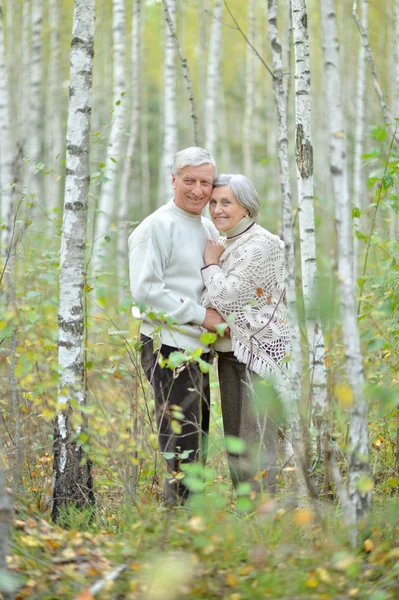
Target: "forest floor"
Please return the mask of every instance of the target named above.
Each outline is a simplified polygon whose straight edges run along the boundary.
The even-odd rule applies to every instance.
[[[91,520],[85,512],[70,515],[63,528],[51,524],[48,512],[38,510],[33,497],[17,504],[9,560],[10,573],[18,580],[17,599],[63,600],[120,599],[177,600],[185,598],[240,600],[275,599],[295,600],[301,599],[338,600],[350,599],[393,600],[399,597],[399,509],[397,497],[375,496],[372,518],[360,528],[357,549],[350,548],[340,509],[329,500],[298,508],[293,494],[282,488],[274,499],[265,496],[247,505],[248,497],[236,501],[226,478],[216,475],[213,469],[206,469],[205,491],[193,495],[188,506],[172,510],[162,508],[157,487],[147,483],[137,490],[137,503],[128,505],[116,489],[103,490],[98,496],[95,516]],[[115,578],[106,582],[107,575]]]

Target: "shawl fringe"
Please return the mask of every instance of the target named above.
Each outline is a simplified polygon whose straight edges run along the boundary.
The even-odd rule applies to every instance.
[[[276,368],[280,368],[276,365],[272,366],[263,358],[252,353],[241,341],[234,337],[232,337],[232,350],[238,361],[246,364],[249,369],[257,374],[264,379],[270,379],[278,385],[289,382],[288,376],[282,372],[276,374]]]

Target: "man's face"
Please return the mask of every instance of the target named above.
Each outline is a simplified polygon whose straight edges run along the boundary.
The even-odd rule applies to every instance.
[[[177,177],[172,174],[172,185],[175,191],[175,204],[181,209],[193,215],[200,215],[203,209],[209,201],[213,188],[214,168],[209,162],[199,166],[186,166],[181,169]]]

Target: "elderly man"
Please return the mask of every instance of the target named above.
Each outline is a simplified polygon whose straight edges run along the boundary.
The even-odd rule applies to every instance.
[[[175,191],[174,198],[145,219],[134,231],[129,238],[129,260],[131,293],[134,300],[145,304],[153,312],[173,319],[173,325],[166,326],[165,319],[151,319],[144,313],[141,328],[142,356],[142,366],[154,390],[159,449],[166,459],[169,477],[164,480],[163,497],[165,505],[172,505],[187,498],[188,490],[179,476],[180,464],[205,458],[210,414],[209,375],[201,372],[197,362],[185,363],[174,370],[160,367],[158,359],[160,354],[166,359],[174,351],[202,349],[202,360],[208,360],[209,347],[200,340],[204,330],[215,331],[216,326],[224,321],[213,308],[204,308],[199,304],[204,287],[200,270],[204,265],[203,254],[208,239],[218,239],[217,230],[208,219],[201,217],[201,213],[211,196],[216,166],[213,157],[201,147],[189,147],[177,153],[173,165],[172,186]],[[179,420],[173,422],[173,414],[183,413]]]

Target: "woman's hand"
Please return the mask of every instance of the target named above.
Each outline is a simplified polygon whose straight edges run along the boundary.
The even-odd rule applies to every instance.
[[[218,242],[209,239],[207,242],[204,254],[204,259],[205,265],[218,264],[219,260],[225,249],[223,245]]]

